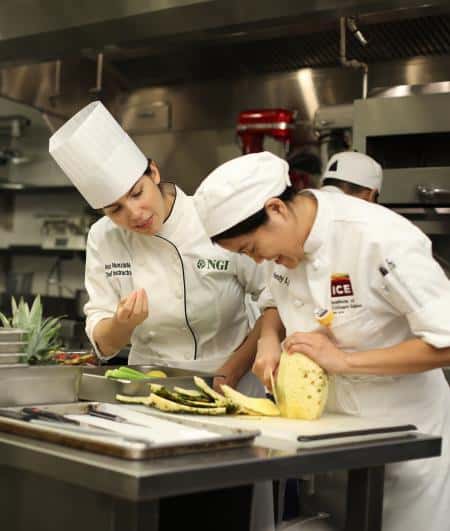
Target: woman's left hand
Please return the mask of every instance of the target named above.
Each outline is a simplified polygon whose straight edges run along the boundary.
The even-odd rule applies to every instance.
[[[239,374],[229,366],[225,364],[220,368],[216,371],[218,376],[215,377],[213,383],[213,388],[218,392],[223,393],[220,386],[225,384],[233,388],[235,388],[239,382],[240,378]]]
[[[336,374],[348,372],[349,366],[347,359],[347,354],[338,348],[326,335],[319,333],[310,333],[296,332],[286,338],[283,345],[284,349],[288,354],[299,353],[303,353],[314,361],[329,373]]]

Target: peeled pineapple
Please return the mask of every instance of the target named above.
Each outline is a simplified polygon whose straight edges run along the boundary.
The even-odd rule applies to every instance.
[[[328,378],[324,370],[308,357],[300,353],[290,354],[282,352],[276,382],[276,392],[278,400],[278,404],[283,417],[310,420],[318,419],[322,414],[327,400],[328,392]]]

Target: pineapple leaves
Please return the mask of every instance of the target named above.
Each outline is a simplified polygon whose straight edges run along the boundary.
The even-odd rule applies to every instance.
[[[38,363],[47,362],[52,360],[53,352],[61,347],[59,339],[60,323],[61,317],[51,317],[43,318],[43,309],[40,296],[37,294],[30,308],[28,304],[21,298],[18,303],[13,296],[11,302],[12,317],[9,319],[4,315],[0,313],[0,320],[3,326],[22,329],[26,332],[25,337],[27,344],[25,356],[29,363]]]
[[[0,320],[3,326],[3,327],[7,328],[11,328],[11,325],[9,320],[4,314],[0,312]]]

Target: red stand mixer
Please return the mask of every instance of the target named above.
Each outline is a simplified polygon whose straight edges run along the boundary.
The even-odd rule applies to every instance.
[[[241,141],[242,152],[245,154],[263,151],[264,136],[269,136],[283,143],[285,148],[285,154],[287,154],[290,148],[294,127],[295,115],[294,111],[283,109],[257,109],[253,110],[246,110],[239,113],[237,128],[237,133]]]
[[[236,129],[240,142],[242,153],[246,154],[264,151],[264,137],[268,136],[282,143],[284,146],[285,158],[288,154],[292,145],[295,126],[296,111],[289,110],[281,108],[273,109],[258,109],[246,110],[239,113]],[[308,184],[308,174],[291,169],[290,175],[293,185],[299,188],[305,188]]]

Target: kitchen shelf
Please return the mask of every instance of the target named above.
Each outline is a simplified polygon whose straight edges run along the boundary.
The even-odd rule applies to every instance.
[[[44,186],[26,184],[18,183],[8,182],[2,181],[4,182],[0,182],[0,192],[17,193],[58,193],[77,192],[77,190],[74,186],[66,185],[42,185]]]
[[[72,258],[76,256],[80,256],[84,258],[85,250],[63,249],[45,249],[39,246],[11,246],[7,248],[0,248],[0,256],[17,255],[29,255],[60,256],[70,258]]]

